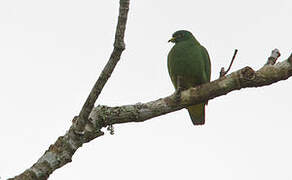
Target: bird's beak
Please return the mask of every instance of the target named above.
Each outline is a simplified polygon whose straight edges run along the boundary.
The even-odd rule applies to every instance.
[[[169,42],[173,42],[174,43],[176,38],[174,37],[173,37],[169,40],[167,41]]]

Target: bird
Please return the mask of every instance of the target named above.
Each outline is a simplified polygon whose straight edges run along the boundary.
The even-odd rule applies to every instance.
[[[176,92],[176,96],[177,94],[180,98],[180,92],[186,89],[210,82],[211,74],[211,64],[209,55],[207,49],[199,43],[192,33],[186,30],[180,30],[173,33],[172,37],[168,42],[174,43],[174,45],[169,52],[167,58],[167,63],[169,75]],[[200,104],[194,105],[187,107],[191,120],[194,125],[201,125],[205,124],[205,105],[208,103],[206,102]]]

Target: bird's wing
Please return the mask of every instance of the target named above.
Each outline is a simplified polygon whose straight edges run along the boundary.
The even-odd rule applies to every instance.
[[[176,85],[176,77],[173,72],[173,64],[170,63],[173,63],[173,53],[172,49],[171,49],[168,55],[167,59],[167,63],[169,75],[171,79],[173,86],[174,84],[175,89],[177,88]]]
[[[211,74],[211,65],[210,58],[208,52],[204,46],[201,46],[201,53],[204,59],[205,69],[206,74],[208,81],[209,82],[210,82]]]

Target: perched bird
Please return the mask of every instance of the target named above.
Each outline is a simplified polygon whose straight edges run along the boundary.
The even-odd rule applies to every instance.
[[[204,83],[210,82],[211,70],[211,65],[209,56],[206,48],[201,45],[194,37],[191,32],[184,30],[179,30],[174,33],[171,38],[168,42],[176,43],[169,52],[167,62],[169,75],[178,95],[180,95],[181,90],[200,85]],[[207,102],[204,103],[187,107],[189,114],[194,125],[203,125],[205,122],[205,106]]]

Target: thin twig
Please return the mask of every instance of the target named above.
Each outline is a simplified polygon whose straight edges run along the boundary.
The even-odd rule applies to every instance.
[[[222,67],[220,73],[220,77],[223,77],[224,76],[229,72],[234,61],[238,51],[239,50],[235,49],[231,62],[227,70],[225,72],[224,67]]]
[[[278,49],[274,49],[271,53],[270,57],[268,59],[267,63],[264,65],[274,65],[279,57],[281,56],[280,51]]]

